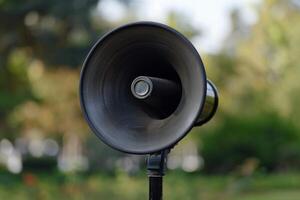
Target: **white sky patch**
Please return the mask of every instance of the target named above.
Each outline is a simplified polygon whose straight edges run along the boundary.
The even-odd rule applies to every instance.
[[[125,17],[127,11],[125,6],[118,1],[116,0],[101,0],[97,6],[97,9],[101,15],[102,16],[108,21],[111,22],[119,21],[122,20],[123,17]]]
[[[242,19],[248,24],[252,24],[256,22],[257,17],[254,6],[259,4],[262,0],[184,0],[133,0],[132,6],[133,10],[132,12],[137,16],[137,20],[143,20],[154,21],[164,23],[166,22],[169,11],[175,11],[187,17],[187,19],[195,28],[202,30],[202,35],[193,39],[193,44],[201,51],[214,53],[220,50],[224,43],[224,41],[230,32],[231,28],[230,14],[233,9],[239,9],[242,15]],[[99,4],[98,9],[104,17],[112,21],[119,20],[125,16],[129,11],[116,0],[102,0]]]

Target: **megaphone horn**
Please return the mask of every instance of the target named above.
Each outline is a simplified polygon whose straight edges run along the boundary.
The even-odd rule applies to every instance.
[[[95,134],[105,143],[118,150],[129,153],[140,154],[154,153],[172,147],[190,131],[192,127],[202,125],[211,119],[217,110],[218,102],[218,96],[216,88],[206,77],[204,66],[198,53],[191,43],[181,34],[175,30],[165,25],[152,22],[138,22],[119,27],[102,37],[92,48],[85,61],[82,69],[80,81],[80,98],[82,110],[89,125]]]

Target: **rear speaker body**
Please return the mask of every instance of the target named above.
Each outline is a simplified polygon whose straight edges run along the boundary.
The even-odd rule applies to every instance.
[[[80,85],[80,97],[82,110],[89,125],[95,134],[105,143],[118,150],[129,153],[138,154],[145,154],[154,153],[172,147],[188,133],[192,127],[205,123],[214,115],[218,104],[218,98],[216,89],[212,83],[207,80],[204,66],[198,53],[193,46],[183,35],[167,26],[151,22],[139,22],[120,27],[107,34],[96,43],[85,60],[81,74]]]

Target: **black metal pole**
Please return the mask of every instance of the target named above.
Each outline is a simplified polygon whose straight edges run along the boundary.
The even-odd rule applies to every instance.
[[[163,193],[162,195],[163,187],[163,177],[161,176],[157,176],[159,177],[149,177],[149,200],[162,200],[162,199]]]
[[[149,181],[149,200],[162,200],[163,192],[163,178],[165,171],[166,165],[167,155],[169,152],[169,150],[164,150],[157,154],[155,154],[149,155],[147,159],[147,166]]]

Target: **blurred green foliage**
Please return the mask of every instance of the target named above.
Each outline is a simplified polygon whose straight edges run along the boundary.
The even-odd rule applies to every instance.
[[[223,50],[214,55],[203,55],[208,75],[216,84],[220,92],[220,105],[217,115],[207,127],[201,128],[201,134],[195,135],[200,154],[204,159],[204,172],[220,172],[225,173],[245,168],[250,170],[277,171],[300,168],[300,128],[299,121],[300,105],[299,62],[300,48],[300,6],[292,0],[265,0],[258,8],[258,21],[253,26],[245,26],[237,10],[232,13],[233,30],[225,44]],[[0,0],[0,130],[1,138],[7,138],[13,141],[21,137],[46,137],[55,138],[61,146],[81,146],[75,152],[88,155],[94,166],[102,167],[112,172],[111,163],[119,154],[108,150],[92,138],[80,112],[77,91],[80,66],[92,44],[101,35],[117,24],[110,24],[95,12],[98,0],[74,0],[66,2],[55,0],[47,2],[40,0],[24,1],[14,0]],[[183,16],[175,12],[170,12],[168,19],[169,25],[178,29],[189,37],[199,35],[200,30],[185,22]],[[115,158],[107,160],[106,156]]]
[[[246,117],[227,117],[218,128],[211,133],[205,134],[203,137],[202,155],[205,161],[205,171],[210,172],[223,172],[234,171],[246,161],[246,159],[258,159],[259,165],[265,167],[261,170],[285,170],[289,167],[299,167],[300,149],[300,142],[299,138],[300,136],[297,132],[297,130],[293,124],[285,119],[278,117],[278,115],[272,113],[270,114],[264,114],[252,118]]]
[[[99,0],[73,0],[65,1],[53,0],[49,1],[37,0],[26,1],[14,0],[0,0],[0,140],[7,138],[13,142],[21,138],[54,138],[62,148],[60,154],[71,153],[72,158],[79,154],[87,155],[90,163],[89,172],[85,174],[56,172],[57,159],[53,157],[22,157],[24,172],[16,176],[3,171],[7,169],[0,162],[0,199],[144,199],[147,195],[147,180],[139,175],[133,177],[118,171],[114,164],[121,155],[105,146],[91,134],[82,117],[78,101],[77,88],[81,64],[92,45],[104,32],[120,24],[112,24],[106,21],[95,10]],[[216,116],[208,125],[195,130],[193,136],[187,139],[194,139],[204,160],[204,171],[187,174],[177,170],[166,177],[165,196],[169,199],[203,199],[258,200],[262,199],[283,200],[294,200],[299,199],[300,178],[298,174],[272,175],[265,176],[265,172],[297,171],[300,167],[300,86],[299,82],[300,28],[300,5],[298,0],[264,0],[257,10],[259,19],[254,25],[246,26],[241,19],[239,9],[232,12],[233,29],[222,50],[216,54],[201,55],[206,66],[208,77],[216,83],[220,93],[220,105]],[[198,28],[189,24],[181,13],[171,12],[168,17],[168,24],[191,38],[202,32]],[[203,176],[199,173],[230,173],[232,176]],[[105,172],[97,175],[92,173],[100,170]],[[122,0],[127,5],[131,0]]]
[[[255,168],[267,171],[294,169],[299,169],[300,136],[299,117],[299,97],[300,91],[299,78],[300,70],[299,66],[300,44],[300,27],[298,22],[300,18],[300,7],[296,5],[294,1],[276,0],[265,0],[259,9],[259,18],[255,25],[246,28],[240,21],[238,10],[232,14],[234,28],[223,51],[217,55],[206,57],[208,73],[216,83],[220,91],[220,106],[216,118],[210,128],[200,131],[205,132],[202,143],[199,143],[200,151],[204,158],[206,171],[215,172],[228,172],[238,168],[250,159],[254,159],[259,164]]]
[[[0,199],[22,200],[41,199],[45,200],[52,199],[85,199],[136,200],[147,199],[148,193],[147,181],[144,176],[131,176],[121,173],[109,176],[105,174],[92,174],[88,175],[76,174],[71,174],[67,175],[63,174],[55,173],[51,175],[40,173],[25,173],[21,176],[17,176],[0,173]],[[183,200],[181,199],[190,200],[200,199],[211,200],[270,200],[297,200],[299,197],[300,177],[296,174],[282,174],[267,176],[261,175],[248,179],[229,176],[205,176],[189,174],[179,172],[171,173],[165,178],[164,187],[164,199]]]
[[[47,2],[39,0],[34,0],[25,2],[17,0],[2,0],[0,3],[0,22],[1,24],[0,35],[0,125],[1,137],[6,137],[13,141],[17,137],[23,135],[27,135],[28,130],[37,129],[39,134],[48,135],[60,135],[68,130],[70,132],[72,127],[82,134],[82,128],[73,126],[77,124],[82,127],[83,122],[81,117],[77,100],[77,88],[78,70],[70,70],[70,68],[78,68],[81,64],[91,45],[107,28],[104,22],[99,26],[97,21],[93,20],[93,13],[99,0],[92,0],[82,1],[74,0],[66,2],[56,0]],[[73,120],[69,124],[67,120]]]

